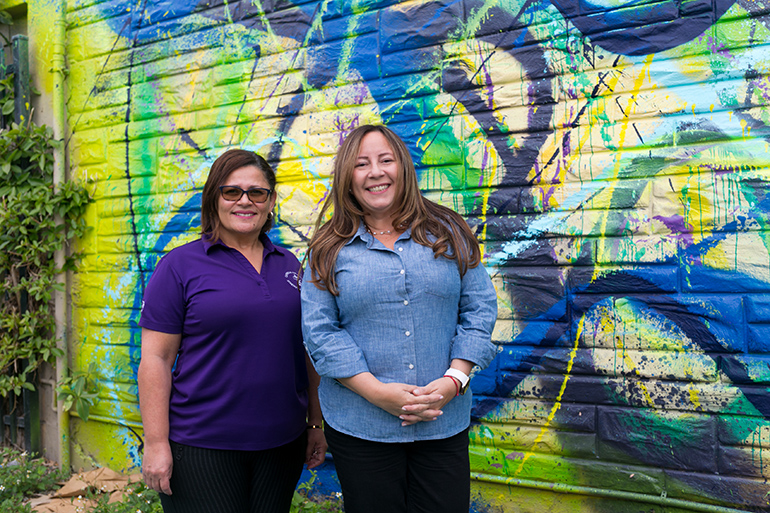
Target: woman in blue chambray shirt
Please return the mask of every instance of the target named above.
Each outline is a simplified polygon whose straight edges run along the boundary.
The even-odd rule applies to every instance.
[[[470,471],[468,451],[471,394],[465,392],[473,366],[487,367],[497,351],[490,338],[497,314],[496,292],[480,260],[480,249],[474,236],[460,215],[421,196],[412,159],[402,140],[385,126],[365,125],[356,129],[345,139],[335,160],[332,190],[322,208],[310,246],[310,255],[301,294],[303,333],[306,345],[322,380],[319,391],[327,439],[340,480],[346,513],[399,512],[468,512],[470,497]],[[332,219],[318,227],[330,209]]]

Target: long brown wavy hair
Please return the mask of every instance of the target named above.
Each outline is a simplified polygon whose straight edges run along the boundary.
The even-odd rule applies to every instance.
[[[421,195],[414,165],[408,150],[403,141],[392,131],[383,125],[362,125],[351,132],[341,146],[334,162],[332,188],[323,205],[315,225],[315,231],[309,245],[311,280],[318,288],[327,290],[334,295],[339,295],[334,272],[337,257],[344,244],[354,236],[366,212],[351,193],[352,178],[362,139],[368,134],[376,131],[384,136],[393,152],[399,167],[401,202],[393,218],[393,227],[412,228],[412,236],[417,243],[432,248],[435,258],[441,257],[456,260],[461,277],[470,268],[476,267],[481,261],[479,244],[464,219],[454,211],[426,199]],[[330,209],[333,215],[327,223],[321,224]]]
[[[240,168],[252,165],[261,171],[274,195],[277,181],[275,172],[263,157],[251,151],[239,149],[229,149],[218,157],[212,165],[203,189],[201,203],[201,231],[204,236],[214,242],[218,241],[220,237],[220,220],[218,212],[218,202],[220,195],[219,186],[224,185],[231,173]],[[272,227],[273,215],[269,215],[259,234],[267,233]]]

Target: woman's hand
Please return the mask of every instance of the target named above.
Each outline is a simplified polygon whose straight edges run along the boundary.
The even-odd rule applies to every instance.
[[[369,401],[403,420],[402,426],[410,425],[420,421],[433,420],[444,413],[431,406],[443,399],[439,394],[425,394],[418,396],[413,393],[418,387],[401,383],[380,383]]]
[[[438,394],[425,393],[418,396],[412,392],[419,387],[402,383],[383,383],[377,379],[370,373],[362,373],[352,377],[339,379],[341,383],[363,397],[368,401],[402,420],[402,426],[407,426],[421,421],[434,420],[444,412],[430,406],[441,400],[442,396]]]
[[[435,410],[442,410],[445,405],[457,394],[458,385],[453,377],[443,376],[422,387],[415,388],[412,393],[418,397],[433,397],[440,396],[439,400],[429,404],[429,408]]]
[[[460,384],[456,379],[445,375],[433,381],[422,387],[418,387],[413,392],[415,396],[422,397],[432,397],[438,395],[442,396],[441,399],[429,405],[430,408],[440,410],[454,397],[458,394]],[[451,362],[451,368],[458,370],[467,375],[469,375],[475,363],[462,359],[453,359]]]
[[[307,431],[307,443],[305,463],[306,463],[308,469],[316,468],[324,462],[326,453],[328,447],[323,430],[319,428],[309,428]]]
[[[138,384],[140,404],[144,433],[145,446],[142,471],[147,487],[171,496],[169,480],[172,472],[173,461],[169,440],[169,402],[171,387],[171,370],[181,343],[181,334],[168,334],[142,328],[142,354],[138,372]]]
[[[170,445],[167,440],[165,443],[161,442],[151,445],[146,445],[143,458],[142,473],[145,483],[148,488],[171,496],[170,479],[172,473],[173,463],[173,459]]]

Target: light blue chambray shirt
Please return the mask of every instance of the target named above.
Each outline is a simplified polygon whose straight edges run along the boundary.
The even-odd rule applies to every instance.
[[[382,382],[398,382],[422,386],[442,376],[454,358],[469,360],[483,368],[489,364],[497,352],[491,337],[497,314],[496,292],[483,265],[470,270],[461,278],[455,261],[444,258],[434,258],[432,249],[415,243],[409,229],[399,236],[392,251],[369,234],[361,223],[358,232],[340,251],[335,268],[339,297],[320,290],[307,279],[301,288],[303,333],[306,346],[318,372],[322,377],[319,393],[325,421],[338,431],[367,440],[385,442],[405,442],[445,438],[460,432],[470,424],[471,393],[453,398],[443,409],[444,414],[435,420],[402,427],[400,419],[375,406],[335,380],[369,371]]]

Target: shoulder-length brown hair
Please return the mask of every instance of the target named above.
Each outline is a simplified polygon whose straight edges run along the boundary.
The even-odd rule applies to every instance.
[[[218,157],[212,165],[202,192],[201,215],[201,233],[214,243],[220,240],[220,221],[218,211],[218,202],[220,194],[219,187],[226,184],[227,179],[233,171],[246,166],[254,166],[261,170],[274,195],[277,181],[275,172],[267,162],[259,155],[251,151],[239,149],[229,149]],[[267,233],[272,226],[273,215],[269,215],[259,234]]]
[[[351,190],[353,173],[362,139],[371,132],[379,132],[385,137],[399,166],[401,202],[393,218],[393,227],[411,227],[414,240],[421,245],[432,248],[435,259],[441,256],[456,260],[461,276],[469,269],[478,266],[481,260],[479,244],[464,219],[454,211],[426,199],[421,195],[414,165],[408,150],[403,141],[392,131],[383,125],[363,125],[352,131],[342,144],[334,162],[332,188],[323,205],[315,225],[315,232],[309,244],[311,280],[318,288],[327,290],[334,295],[339,295],[334,272],[337,257],[343,245],[355,235],[362,217],[367,214],[352,194]],[[327,222],[320,225],[330,209],[333,217]]]

